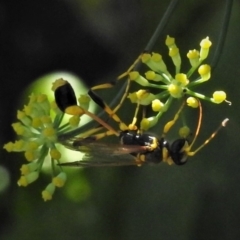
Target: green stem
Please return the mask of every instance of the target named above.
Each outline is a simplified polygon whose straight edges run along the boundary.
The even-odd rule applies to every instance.
[[[151,87],[161,89],[168,89],[168,86],[166,85],[161,85],[153,84],[149,83],[148,87]]]
[[[57,114],[55,117],[53,124],[53,126],[57,128],[61,123],[64,116],[64,113],[60,113],[62,114]]]
[[[41,169],[45,159],[48,153],[49,149],[46,145],[47,144],[44,144],[41,149],[40,152],[40,156],[37,161],[39,164],[39,169]]]
[[[212,98],[206,97],[205,95],[195,92],[192,91],[188,89],[186,89],[186,94],[190,95],[194,97],[202,99],[210,102],[215,103]]]
[[[200,84],[209,80],[205,80],[201,78],[198,79],[193,81],[188,84],[187,86],[190,87]]]
[[[187,74],[187,78],[190,78],[191,74],[192,75],[202,62],[204,60],[199,60],[199,61],[198,65],[194,66],[189,70]]]
[[[166,102],[161,112],[160,110],[159,112],[156,116],[157,119],[159,120],[163,113],[167,111],[169,108],[172,102],[173,98],[173,97],[170,96]]]
[[[167,96],[168,94],[169,96],[169,92],[166,90],[160,93],[155,95],[156,99],[160,99],[159,100]]]

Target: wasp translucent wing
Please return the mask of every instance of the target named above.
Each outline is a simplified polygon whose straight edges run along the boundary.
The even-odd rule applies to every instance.
[[[74,141],[72,145],[67,147],[73,150],[82,152],[84,155],[80,161],[62,163],[58,165],[64,166],[83,167],[91,167],[122,166],[135,165],[139,165],[140,160],[137,159],[133,154],[142,153],[146,152],[146,146],[132,145],[110,144],[101,143],[97,142],[89,142],[89,140],[82,139],[84,140],[78,140]]]
[[[126,161],[126,159],[122,160],[123,159],[119,160],[114,159],[111,162],[109,158],[108,161],[101,161],[103,160],[97,161],[93,160],[89,161],[83,160],[71,162],[68,162],[59,164],[57,164],[61,166],[78,167],[108,167],[125,166],[131,166],[136,165],[134,166],[140,165],[134,160],[133,156],[130,161],[130,158],[129,161]]]

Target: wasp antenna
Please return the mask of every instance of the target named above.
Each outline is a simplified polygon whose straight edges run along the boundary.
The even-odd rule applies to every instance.
[[[108,124],[105,122],[100,118],[94,114],[86,110],[84,110],[84,113],[96,121],[111,132],[117,136],[119,136],[119,133],[115,130]]]
[[[106,112],[112,119],[118,123],[119,123],[121,131],[122,130],[127,130],[128,128],[125,123],[123,123],[116,113],[97,95],[94,91],[90,90],[89,91],[88,93],[92,100]]]
[[[106,83],[95,86],[90,89],[90,91],[93,90],[104,89],[111,88],[115,85],[114,81],[112,84],[112,82],[110,83]]]
[[[191,149],[196,140],[198,135],[199,135],[200,130],[202,121],[202,106],[200,101],[198,99],[199,111],[199,116],[198,123],[194,138],[190,146],[189,145],[189,149]]]
[[[222,121],[222,126],[225,127],[226,127],[226,126],[229,121],[229,119],[227,118]]]
[[[209,138],[207,138],[203,144],[198,147],[195,151],[189,152],[187,154],[188,156],[192,156],[194,155],[206,145],[210,142],[223,127],[226,127],[226,125],[229,120],[228,118],[227,118],[223,120],[218,128],[211,134]]]

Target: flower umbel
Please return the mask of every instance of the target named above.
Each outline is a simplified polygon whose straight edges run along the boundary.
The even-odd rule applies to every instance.
[[[72,119],[70,118],[69,122],[65,124],[61,124],[63,118],[63,114],[54,104],[50,104],[46,95],[42,94],[32,94],[28,104],[24,106],[23,110],[17,112],[17,116],[18,122],[11,124],[14,130],[20,138],[14,142],[10,142],[4,145],[4,149],[9,152],[23,152],[26,159],[29,163],[27,164],[23,164],[20,170],[21,172],[21,176],[17,183],[20,186],[26,186],[38,179],[40,172],[45,161],[51,161],[52,171],[52,181],[41,194],[45,202],[46,201],[51,199],[56,187],[61,187],[65,184],[67,177],[60,167],[57,170],[56,165],[59,161],[61,157],[61,154],[58,148],[58,137],[62,134],[68,132],[79,125],[80,117],[76,116]]]
[[[148,95],[152,97],[148,101],[144,101],[136,97],[137,92],[130,93],[128,97],[129,97],[131,101],[141,105],[147,105],[152,104],[152,110],[158,113],[150,119],[154,119],[154,124],[152,121],[147,124],[147,118],[143,119],[142,125],[146,131],[146,126],[153,127],[164,111],[167,111],[172,102],[173,99],[179,99],[187,95],[191,96],[187,100],[187,105],[194,108],[198,107],[198,100],[205,100],[217,104],[221,103],[226,100],[226,93],[223,91],[215,91],[212,98],[208,97],[203,94],[196,92],[195,90],[197,86],[207,81],[211,78],[211,66],[207,64],[201,64],[208,56],[210,48],[212,44],[208,37],[207,37],[200,42],[200,50],[192,49],[187,54],[191,68],[185,73],[181,71],[181,60],[180,51],[175,42],[174,38],[167,36],[165,43],[169,50],[169,54],[175,67],[175,73],[171,74],[168,70],[161,55],[153,52],[152,54],[146,53],[142,54],[141,61],[151,69],[145,73],[145,77],[140,74],[139,72],[133,71],[129,73],[130,80],[136,82],[142,86],[147,87]],[[150,88],[160,89],[159,94],[153,94],[150,92]],[[192,74],[196,72],[198,69],[198,78],[192,79]],[[156,101],[156,100],[161,101],[161,103]]]

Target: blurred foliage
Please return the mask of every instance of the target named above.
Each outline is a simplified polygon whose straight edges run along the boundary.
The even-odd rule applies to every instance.
[[[233,102],[233,106],[204,104],[203,125],[198,142],[201,143],[216,127],[225,116],[230,118],[229,124],[209,145],[182,167],[162,165],[137,168],[131,167],[73,170],[68,170],[68,179],[66,188],[56,192],[52,201],[46,203],[41,199],[40,192],[49,182],[48,176],[43,175],[41,180],[24,189],[17,187],[16,182],[19,177],[19,168],[23,161],[20,155],[1,152],[1,164],[8,172],[11,178],[11,184],[1,192],[0,216],[1,220],[0,231],[1,239],[77,239],[156,239],[240,239],[240,232],[238,224],[240,215],[239,162],[239,141],[240,131],[237,104],[240,69],[239,64],[239,1],[234,1],[227,37],[220,60],[209,83],[203,91],[208,95],[216,89],[216,79],[220,87],[228,93],[228,99]],[[1,84],[1,145],[13,139],[13,133],[10,124],[15,121],[15,115],[27,87],[41,76],[58,71],[70,72],[84,80],[87,86],[110,81],[125,70],[141,52],[147,43],[168,5],[169,1],[106,1],[45,1],[9,1],[5,0],[0,3],[0,26],[1,36],[0,40]],[[195,43],[207,36],[216,44],[221,28],[221,23],[225,8],[223,1],[200,1],[186,0],[180,2],[175,10],[154,49],[166,55],[167,51],[163,43],[167,33],[175,37],[183,52],[196,47]],[[111,101],[118,90],[118,84],[115,89],[103,91],[106,101]],[[195,126],[196,114],[189,113],[187,122]],[[161,135],[162,126],[155,129],[157,135]],[[127,110],[121,110],[120,115],[124,117]],[[45,89],[50,89],[51,85],[44,84]],[[169,120],[169,116],[165,116],[162,122]]]

